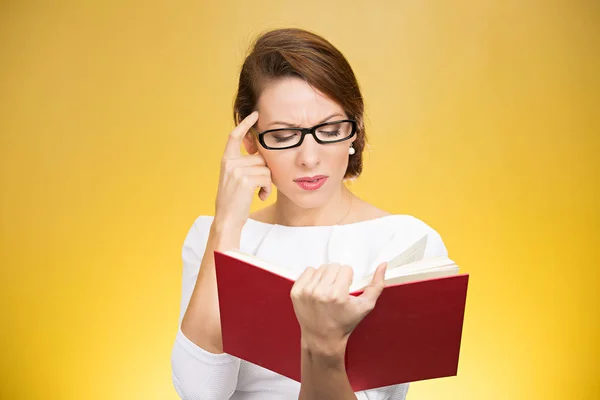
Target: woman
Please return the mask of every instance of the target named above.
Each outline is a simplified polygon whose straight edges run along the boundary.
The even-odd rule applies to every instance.
[[[235,129],[230,133],[223,156],[214,217],[200,216],[188,232],[183,248],[184,264],[180,324],[172,354],[173,380],[179,395],[185,399],[405,399],[408,383],[353,394],[344,367],[344,352],[349,335],[362,318],[370,312],[383,288],[385,262],[426,233],[429,237],[425,257],[447,254],[439,235],[422,221],[406,215],[392,215],[358,198],[345,187],[343,180],[357,177],[361,172],[365,137],[363,100],[353,71],[341,53],[322,37],[299,29],[282,29],[266,33],[256,41],[241,70],[234,110]],[[299,276],[290,294],[301,330],[302,342],[302,383],[297,382],[222,352],[213,251],[236,248],[297,272]],[[256,188],[263,202],[269,195],[273,184],[278,188],[275,203],[250,215],[250,206]],[[374,280],[360,297],[349,296],[348,290],[352,280],[374,273]],[[249,155],[239,153],[242,143]]]

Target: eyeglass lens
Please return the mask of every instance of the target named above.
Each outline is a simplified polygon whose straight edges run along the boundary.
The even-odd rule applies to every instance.
[[[295,129],[285,129],[266,132],[263,139],[268,147],[279,148],[289,147],[298,144],[302,136],[302,131]],[[349,137],[352,133],[353,126],[351,122],[336,122],[338,123],[329,124],[318,127],[315,132],[318,139],[324,142],[334,142]]]

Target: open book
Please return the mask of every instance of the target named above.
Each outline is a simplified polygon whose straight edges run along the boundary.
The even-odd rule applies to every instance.
[[[385,287],[374,308],[359,324],[352,333],[347,344],[345,364],[348,377],[353,390],[357,391],[413,381],[456,375],[457,371],[469,274],[459,274],[458,266],[447,257],[423,258],[427,242],[425,235],[388,262],[385,278]],[[290,296],[290,291],[297,276],[289,270],[236,250],[222,252],[214,251],[224,352],[261,366],[300,382],[300,328],[295,316]],[[356,277],[349,290],[351,295],[359,295],[372,280],[372,276]]]
[[[400,283],[453,275],[457,275],[459,271],[458,267],[453,261],[446,257],[439,257],[423,259],[424,254],[427,242],[427,235],[423,237],[393,259],[388,261],[385,277],[385,285],[387,286]],[[293,281],[297,280],[298,276],[288,269],[265,261],[252,255],[247,254],[237,250],[230,250],[223,253],[228,256],[250,264]],[[371,282],[373,276],[370,275],[354,281],[350,287],[350,293],[355,293],[363,289]]]

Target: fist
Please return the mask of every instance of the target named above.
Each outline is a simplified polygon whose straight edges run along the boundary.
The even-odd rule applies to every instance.
[[[350,266],[333,263],[324,265],[316,269],[309,267],[303,272],[294,284],[290,293],[296,316],[301,328],[303,345],[321,353],[334,354],[345,350],[345,345],[349,336],[358,323],[375,307],[376,302],[384,287],[384,278],[386,263],[380,264],[375,272],[373,280],[360,296],[349,295],[349,289],[353,279],[353,270]]]

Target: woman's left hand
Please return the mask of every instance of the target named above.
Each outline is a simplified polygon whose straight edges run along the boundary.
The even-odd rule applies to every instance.
[[[384,276],[387,263],[383,263],[378,266],[371,283],[360,296],[349,295],[349,290],[353,277],[353,271],[351,267],[338,264],[326,264],[316,269],[310,267],[306,269],[296,281],[291,291],[291,296],[296,316],[301,327],[303,348],[325,356],[343,356],[348,338],[355,327],[374,307],[384,287]]]

